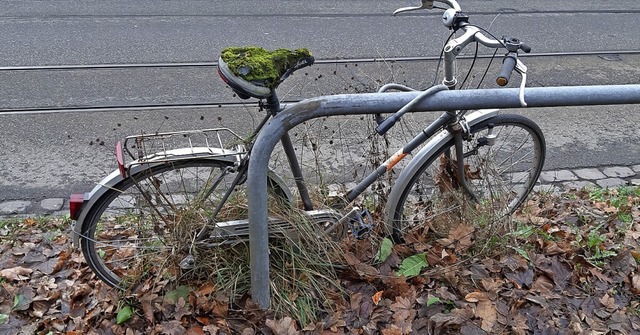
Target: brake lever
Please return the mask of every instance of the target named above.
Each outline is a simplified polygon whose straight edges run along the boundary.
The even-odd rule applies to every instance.
[[[521,80],[519,92],[519,97],[520,103],[522,107],[527,107],[527,104],[524,99],[524,89],[526,85],[527,71],[527,67],[519,60],[521,59],[517,59],[515,70],[517,72],[521,75]]]
[[[432,9],[433,7],[433,0],[421,0],[422,3],[421,6],[413,7],[405,7],[395,10],[393,13],[394,17],[397,14],[404,12],[417,10],[426,9]]]

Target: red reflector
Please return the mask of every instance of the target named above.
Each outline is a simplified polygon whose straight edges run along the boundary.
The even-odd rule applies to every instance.
[[[229,83],[228,79],[227,79],[219,68],[218,67],[217,71],[222,80],[227,84]]]
[[[126,179],[126,170],[124,164],[124,155],[123,153],[121,141],[118,141],[116,145],[116,156],[118,168],[122,177]]]
[[[72,194],[70,197],[69,201],[70,211],[70,218],[73,220],[77,220],[78,218],[84,203],[84,194]]]

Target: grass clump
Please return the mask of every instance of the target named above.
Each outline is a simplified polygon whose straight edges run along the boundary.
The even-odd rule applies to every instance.
[[[164,290],[181,285],[186,285],[195,291],[204,285],[211,284],[215,287],[215,296],[228,303],[229,309],[242,309],[250,293],[251,279],[249,236],[227,236],[215,234],[216,238],[199,243],[192,243],[196,234],[207,223],[209,215],[196,206],[185,206],[171,217],[172,221],[166,223],[172,229],[166,229],[168,235],[163,237],[161,246],[148,248],[151,252],[142,257],[146,261],[137,263],[140,272],[130,270],[132,293],[140,297],[145,295],[146,287],[156,287],[160,284],[164,285]],[[317,321],[331,305],[329,296],[340,290],[336,265],[340,255],[338,243],[322,233],[322,228],[282,199],[270,195],[269,200],[269,250],[271,287],[271,308],[277,316],[289,316],[304,325]],[[246,217],[248,209],[245,193],[232,196],[216,218],[220,222]],[[189,269],[181,268],[179,264],[184,259],[188,252],[194,255],[193,267]],[[172,255],[163,248],[164,244],[174,246]]]
[[[606,213],[612,214],[620,221],[625,224],[631,224],[633,221],[633,209],[640,205],[637,199],[640,195],[640,187],[621,186],[613,189],[601,189],[591,190],[589,193],[589,198],[593,203],[595,208],[600,209]]]
[[[331,306],[327,304],[330,295],[340,291],[336,263],[339,258],[339,244],[328,236],[318,233],[322,229],[301,214],[297,215],[293,209],[286,225],[280,224],[270,227],[270,238],[269,242],[270,260],[271,294],[272,298],[271,308],[278,316],[291,316],[302,325],[306,325],[317,320]],[[222,247],[211,249],[198,256],[203,262],[200,268],[201,272],[210,274],[208,281],[213,282],[219,292],[223,292],[233,302],[237,302],[249,292],[251,280],[250,257],[248,240]]]

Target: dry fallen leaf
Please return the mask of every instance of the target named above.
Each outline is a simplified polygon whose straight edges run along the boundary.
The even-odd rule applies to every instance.
[[[636,274],[632,276],[632,287],[635,294],[640,294],[640,275]]]
[[[377,306],[379,303],[381,299],[382,295],[385,292],[383,291],[378,291],[372,296],[372,300],[375,305]]]
[[[174,335],[184,334],[186,333],[186,329],[181,325],[179,321],[175,320],[172,321],[164,322],[156,326],[155,329],[156,332],[161,334]]]
[[[539,275],[536,279],[532,285],[531,289],[536,292],[543,293],[547,293],[551,291],[553,289],[554,285],[552,281],[545,275]]]
[[[484,301],[489,300],[488,295],[484,292],[471,292],[465,296],[465,301],[475,303],[480,301]]]
[[[612,279],[606,276],[596,269],[594,268],[590,268],[589,271],[592,274],[602,281],[607,283],[610,284],[612,283]]]
[[[211,335],[217,335],[219,330],[220,330],[219,327],[218,327],[214,325],[207,325],[203,327],[203,331],[204,331]]]
[[[526,332],[532,328],[529,328],[527,324],[527,320],[526,316],[520,314],[516,314],[513,319],[512,330],[515,334],[519,335],[523,335],[528,334],[528,332]]]
[[[406,334],[398,326],[391,324],[393,325],[390,325],[386,328],[382,330],[382,334],[385,335],[401,335]]]
[[[601,298],[599,300],[602,304],[604,306],[609,310],[616,310],[618,307],[616,303],[615,302],[615,298],[610,296],[607,294],[606,294]]]
[[[266,320],[267,327],[276,334],[287,335],[299,335],[300,333],[296,328],[296,322],[292,318],[288,317],[284,317],[283,319],[277,320],[270,319]]]
[[[359,241],[340,262],[353,265],[341,280],[346,294],[327,291],[327,301],[332,304],[330,315],[321,320],[309,320],[304,329],[285,311],[277,316],[271,311],[263,311],[245,295],[241,298],[231,296],[220,287],[208,281],[195,281],[193,293],[169,304],[162,303],[162,296],[180,284],[149,275],[135,292],[123,294],[99,281],[87,266],[80,253],[68,247],[68,237],[52,239],[36,226],[22,224],[13,241],[0,241],[0,265],[4,294],[0,293],[0,334],[29,333],[42,329],[72,335],[96,333],[134,334],[236,334],[251,335],[264,332],[275,334],[353,334],[357,333],[396,334],[456,333],[466,335],[502,333],[521,334],[553,332],[561,324],[568,332],[636,334],[640,329],[640,319],[633,313],[639,309],[640,275],[637,263],[640,258],[640,211],[634,209],[632,213],[633,224],[628,225],[593,209],[586,193],[575,199],[545,199],[534,196],[526,205],[531,215],[540,217],[541,227],[531,237],[520,237],[509,241],[527,252],[519,253],[502,247],[477,253],[473,242],[466,253],[461,253],[466,235],[481,242],[478,225],[475,231],[450,230],[441,241],[426,227],[410,232],[404,243],[395,245],[391,255],[382,265],[372,261],[375,254],[371,241]],[[391,275],[405,258],[425,252],[432,267],[416,278],[408,279]],[[607,242],[599,246],[617,251],[617,256],[598,259],[598,268],[585,261],[593,252],[584,247],[590,233],[595,228]],[[126,324],[114,325],[115,315],[124,298],[137,306],[136,315]],[[640,198],[634,198],[628,207],[640,208]],[[290,299],[301,298],[305,293],[286,293]],[[134,249],[124,248],[118,255],[128,255]],[[519,222],[530,224],[523,211]],[[589,287],[589,294],[580,291],[580,287]],[[542,238],[545,233],[552,235],[553,239]],[[445,249],[437,243],[448,242]],[[460,226],[460,221],[455,221],[452,227]],[[448,267],[449,259],[457,263]],[[603,201],[599,208],[608,208]]]
[[[472,244],[473,233],[476,229],[472,226],[465,225],[461,225],[456,227],[451,230],[449,234],[448,239],[452,241],[454,245],[453,246],[457,252],[461,253],[467,251]]]
[[[390,308],[394,313],[393,317],[394,319],[394,324],[401,330],[403,334],[407,334],[411,332],[411,327],[413,320],[418,312],[413,308],[415,297],[410,298],[400,297],[396,297],[396,301],[392,304],[391,304]]]
[[[482,323],[481,328],[490,334],[496,322],[497,318],[497,313],[496,309],[494,305],[491,301],[487,300],[483,300],[478,302],[476,311],[476,315],[482,319]]]
[[[26,268],[19,266],[17,267],[6,269],[4,269],[0,271],[0,276],[1,276],[12,281],[17,281],[28,280],[30,275],[33,271],[32,269]]]

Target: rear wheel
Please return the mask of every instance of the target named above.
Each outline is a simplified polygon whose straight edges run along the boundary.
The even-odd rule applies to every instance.
[[[545,141],[541,130],[534,122],[522,116],[505,114],[496,116],[472,126],[469,138],[463,141],[464,163],[467,184],[477,199],[477,204],[471,204],[469,195],[463,190],[458,181],[455,147],[453,139],[443,145],[436,153],[428,158],[409,175],[409,181],[394,206],[390,208],[391,225],[396,238],[409,227],[425,224],[437,231],[444,226],[469,218],[469,212],[474,212],[472,219],[478,219],[478,215],[491,216],[491,220],[513,213],[525,200],[534,187],[541,172],[545,157]]]
[[[247,239],[247,189],[243,181],[233,188],[233,182],[238,176],[238,171],[231,162],[207,159],[191,159],[157,165],[137,173],[121,181],[101,197],[86,215],[81,227],[81,247],[88,264],[99,278],[111,286],[128,289],[147,278],[178,279],[186,276],[190,278],[210,275],[211,270],[200,263],[212,249]],[[270,192],[269,200],[278,202],[280,208],[291,205],[286,187],[270,176],[268,180]],[[228,190],[234,188],[224,205],[220,205],[220,201]],[[279,208],[272,203],[269,208]]]

